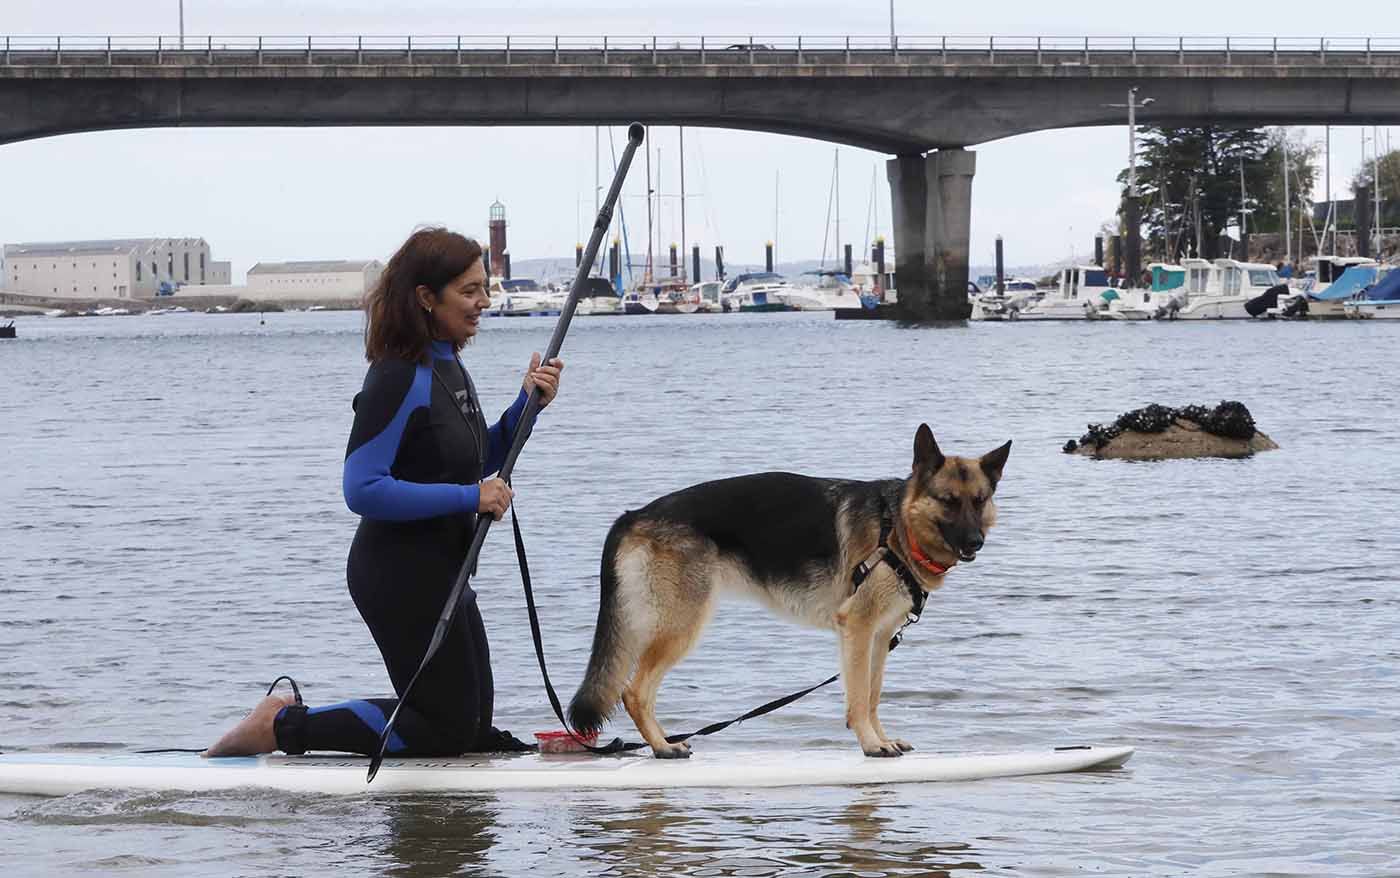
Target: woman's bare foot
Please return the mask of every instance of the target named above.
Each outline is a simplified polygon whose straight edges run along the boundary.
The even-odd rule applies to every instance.
[[[296,704],[294,696],[271,695],[266,697],[242,720],[201,755],[205,757],[247,756],[272,752],[277,749],[274,731],[274,721],[277,714],[282,708]]]

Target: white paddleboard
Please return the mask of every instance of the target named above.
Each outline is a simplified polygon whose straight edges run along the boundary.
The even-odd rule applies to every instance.
[[[0,754],[0,794],[63,795],[90,789],[208,791],[245,787],[260,787],[300,793],[349,794],[366,793],[464,793],[507,790],[762,787],[850,785],[973,780],[1116,768],[1124,764],[1135,751],[1130,747],[1083,747],[1003,754],[953,756],[911,753],[899,758],[867,758],[854,749],[747,752],[699,751],[686,760],[660,760],[647,756],[535,755],[466,757],[451,759],[386,759],[372,785],[366,785],[367,758],[336,755],[239,757],[205,759],[193,754],[59,753],[27,752]]]

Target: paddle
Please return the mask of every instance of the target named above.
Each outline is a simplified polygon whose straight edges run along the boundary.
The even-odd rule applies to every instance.
[[[557,356],[592,268],[599,246],[611,223],[612,213],[635,152],[644,139],[645,129],[640,123],[632,123],[628,129],[628,140],[606,198],[597,216],[588,244],[542,361],[547,363]],[[478,518],[473,539],[439,619],[422,661],[402,693],[380,736],[377,753],[372,757],[366,783],[373,782],[385,755],[390,736],[400,711],[408,699],[414,685],[440,646],[451,624],[471,572],[475,566],[493,518],[490,514],[480,514]],[[516,461],[530,434],[539,410],[538,388],[532,388],[498,477],[508,483]]]

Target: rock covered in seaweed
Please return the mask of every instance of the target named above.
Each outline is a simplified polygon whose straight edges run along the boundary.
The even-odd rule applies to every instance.
[[[1239,401],[1223,401],[1212,409],[1202,405],[1192,405],[1176,408],[1153,404],[1120,415],[1111,425],[1090,424],[1081,439],[1067,442],[1063,450],[1067,453],[1110,459],[1155,460],[1209,457],[1239,458],[1279,447],[1268,436],[1258,430],[1248,409]]]

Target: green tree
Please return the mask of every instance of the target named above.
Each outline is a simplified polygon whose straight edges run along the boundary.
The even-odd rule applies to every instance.
[[[1353,176],[1351,183],[1353,190],[1360,186],[1371,186],[1375,179],[1375,165],[1379,163],[1379,175],[1381,186],[1381,197],[1388,199],[1400,197],[1400,150],[1393,150],[1379,157],[1378,163],[1369,158],[1361,164]]]
[[[1283,130],[1222,128],[1215,126],[1164,127],[1144,126],[1140,139],[1137,174],[1148,252],[1172,262],[1192,252],[1209,259],[1218,255],[1218,236],[1240,223],[1243,174],[1243,206],[1249,211],[1245,221],[1247,231],[1275,231],[1283,228],[1283,154],[1286,147],[1292,168],[1290,200],[1303,211],[1310,202],[1314,148],[1290,140]],[[1127,169],[1118,175],[1120,181],[1127,182]]]

